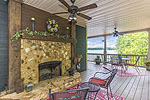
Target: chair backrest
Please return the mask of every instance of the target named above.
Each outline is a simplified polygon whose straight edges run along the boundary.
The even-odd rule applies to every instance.
[[[111,57],[111,63],[116,63],[121,64],[122,62],[122,61],[121,57]]]
[[[58,92],[52,93],[51,94],[51,89],[49,89],[49,100],[86,100],[86,96],[89,88],[84,88],[80,89],[76,89],[65,91]]]
[[[105,87],[107,87],[112,81],[117,73],[117,69],[113,69],[111,72],[112,72],[110,76],[106,79]]]
[[[140,56],[139,55],[136,61],[135,64],[136,65],[140,58]]]

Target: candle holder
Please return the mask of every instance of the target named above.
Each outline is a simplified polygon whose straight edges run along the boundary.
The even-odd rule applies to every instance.
[[[34,33],[35,22],[35,18],[31,18],[32,24],[32,30]]]

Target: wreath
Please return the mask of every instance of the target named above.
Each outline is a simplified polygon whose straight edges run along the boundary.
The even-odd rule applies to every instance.
[[[56,21],[54,20],[48,19],[47,23],[46,21],[47,27],[48,32],[52,33],[56,33],[58,31],[59,27]]]

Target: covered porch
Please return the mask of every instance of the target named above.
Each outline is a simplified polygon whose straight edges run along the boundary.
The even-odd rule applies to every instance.
[[[111,57],[119,55],[117,54],[107,54],[107,37],[112,35],[116,27],[119,35],[134,33],[139,32],[148,32],[148,50],[147,54],[142,55],[122,54],[122,57],[131,58],[130,63],[135,63],[137,58],[140,56],[140,60],[136,63],[140,71],[143,75],[128,76],[124,77],[116,75],[111,83],[112,91],[113,94],[122,99],[131,100],[150,100],[150,77],[149,79],[150,72],[145,70],[144,59],[150,60],[150,13],[149,0],[119,0],[121,1],[113,0],[45,0],[4,0],[0,2],[0,4],[5,6],[3,9],[8,18],[6,25],[4,26],[8,28],[2,31],[6,33],[4,34],[0,33],[5,36],[7,40],[1,47],[1,51],[7,51],[5,55],[0,57],[2,65],[0,65],[0,70],[2,74],[0,74],[0,78],[3,82],[0,81],[0,100],[47,100],[49,97],[49,88],[51,88],[53,92],[60,92],[72,87],[72,86],[86,82],[97,72],[104,71],[102,72],[107,72],[107,70],[103,68],[105,66],[110,68],[111,64],[104,65],[103,63],[96,65],[93,61],[96,56],[100,56],[103,62],[107,61],[111,61]],[[87,53],[87,43],[88,39],[96,38],[97,37],[103,37],[103,43],[104,49],[102,54],[98,53]],[[72,14],[68,11],[70,11],[69,7],[60,2],[65,2],[70,5],[77,5],[79,8],[90,4],[94,4],[95,9],[89,9],[81,12],[86,15],[82,15],[80,11],[73,16],[73,21],[69,21]],[[70,14],[57,14],[60,12],[66,12]],[[104,99],[96,99],[99,100],[107,100],[106,94]],[[134,70],[134,67],[129,67],[129,70]],[[28,86],[33,88],[28,92]],[[74,2],[76,3],[71,3],[70,1]],[[0,25],[4,25],[1,22]],[[3,59],[4,56],[7,59]],[[78,57],[80,59],[78,62]],[[51,68],[46,67],[50,66]],[[86,8],[82,8],[83,10]]]

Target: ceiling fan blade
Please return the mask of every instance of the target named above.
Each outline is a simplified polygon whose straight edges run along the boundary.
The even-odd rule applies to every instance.
[[[90,17],[84,14],[80,13],[77,14],[77,15],[84,18],[88,20],[91,20],[93,18],[91,17]]]
[[[68,8],[67,7],[63,5],[58,5],[66,11],[68,11]]]
[[[70,9],[70,7],[67,2],[63,0],[58,0],[69,9]]]
[[[55,14],[67,14],[69,12],[60,12],[58,13],[52,13]]]
[[[79,7],[78,11],[82,11],[90,9],[97,8],[97,5],[94,3],[80,8]]]

